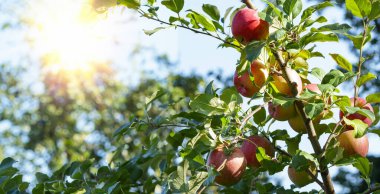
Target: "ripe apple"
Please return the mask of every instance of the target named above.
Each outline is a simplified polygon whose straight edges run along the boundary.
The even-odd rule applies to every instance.
[[[280,93],[288,96],[298,96],[302,91],[302,82],[301,78],[298,73],[294,70],[290,68],[287,67],[285,71],[286,71],[290,81],[296,87],[297,93],[296,95],[293,94],[292,91],[291,87],[290,87],[282,75],[274,74],[272,76],[273,80],[273,84],[275,85],[279,92]]]
[[[309,175],[306,171],[301,171],[297,172],[293,167],[289,166],[288,169],[288,175],[290,179],[296,186],[301,187],[305,186],[313,182],[313,177]],[[317,171],[315,166],[311,166],[310,168],[312,173],[315,175],[317,174]]]
[[[253,135],[243,142],[241,149],[247,161],[248,165],[254,168],[258,168],[262,164],[257,160],[256,155],[257,148],[260,147],[264,148],[266,154],[271,157],[274,157],[275,150],[274,148],[269,141],[269,140],[264,137]]]
[[[342,132],[338,137],[339,144],[344,150],[344,154],[348,156],[357,155],[355,154],[362,156],[362,157],[366,157],[369,147],[369,143],[367,135],[365,135],[359,138],[355,138],[354,130],[349,130]]]
[[[268,105],[268,110],[271,117],[275,119],[280,121],[284,121],[288,120],[293,117],[296,116],[296,112],[294,104],[292,104],[288,106],[275,105],[271,102],[269,102]]]
[[[243,43],[248,43],[252,41],[253,40],[263,40],[267,38],[269,34],[269,23],[264,20],[260,19],[256,10],[247,8],[243,8],[237,12],[232,21],[232,33],[234,37],[238,40]]]
[[[252,81],[249,73],[248,72],[244,72],[243,74],[239,76],[237,71],[235,72],[234,79],[234,84],[238,92],[242,95],[250,98],[254,96],[261,88],[265,83],[268,77],[268,72],[266,67],[262,62],[258,60],[254,60],[251,65],[250,69],[252,77],[253,77],[253,81]]]
[[[232,185],[239,182],[246,168],[247,163],[243,153],[239,148],[235,148],[228,153],[225,152],[226,146],[220,145],[210,153],[207,164],[215,168],[219,173],[219,175],[215,177],[215,182],[221,185],[227,186]]]
[[[368,103],[367,103],[365,99],[358,97],[355,101],[355,106],[354,103],[354,98],[351,98],[351,106],[358,107],[362,109],[366,109],[372,111],[370,112],[374,112],[372,106]],[[352,120],[357,119],[361,120],[369,126],[372,124],[372,120],[369,118],[368,118],[365,116],[358,113],[353,113],[355,114],[351,114],[346,117],[347,119]],[[343,118],[344,114],[341,110],[339,115],[341,120]],[[351,126],[346,126],[347,130],[351,130],[354,128]]]

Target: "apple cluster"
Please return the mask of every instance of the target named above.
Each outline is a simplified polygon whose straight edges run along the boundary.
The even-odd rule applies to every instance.
[[[306,84],[297,71],[289,67],[285,67],[284,71],[277,71],[278,65],[274,60],[266,62],[258,60],[253,60],[248,70],[240,74],[237,69],[233,78],[234,87],[244,97],[251,98],[258,94],[268,83],[275,88],[276,93],[285,97],[299,97],[302,93],[307,91],[315,94],[317,100],[322,100],[331,106],[332,98],[324,99],[323,95],[317,84],[313,83]],[[259,168],[261,165],[256,156],[257,151],[259,147],[264,148],[266,155],[273,158],[275,154],[275,148],[267,138],[256,135],[254,135],[245,139],[240,148],[236,147],[232,148],[225,144],[219,146],[209,154],[208,165],[213,167],[220,173],[215,177],[215,182],[221,185],[229,186],[239,182],[247,166],[251,168]],[[260,18],[256,10],[247,8],[243,8],[237,12],[232,21],[232,32],[234,37],[240,42],[245,45],[254,40],[264,40],[268,38],[269,30],[269,24]],[[346,156],[358,155],[365,157],[368,152],[368,137],[365,135],[359,138],[355,138],[354,128],[343,121],[343,117],[350,120],[358,119],[369,126],[372,124],[372,121],[364,115],[357,113],[345,115],[341,110],[340,112],[341,125],[342,131],[337,138],[339,144],[344,150]],[[268,104],[268,111],[270,116],[274,119],[280,121],[287,121],[290,127],[297,133],[307,133],[307,129],[304,121],[292,100],[284,104],[280,104],[270,101]],[[317,175],[317,170],[314,164],[311,164],[308,171],[297,171],[289,165],[288,172],[289,177],[294,184],[301,187],[313,182],[313,177],[311,174]],[[359,98],[351,98],[351,106],[368,110],[373,112],[373,107],[363,99]],[[329,110],[324,110],[319,115],[312,119],[313,125],[318,125],[322,119],[324,119]],[[292,60],[296,63],[308,64],[303,58],[296,57]],[[292,57],[292,53],[289,50],[285,57]],[[284,77],[281,72],[286,72],[287,80]],[[291,82],[294,86],[289,86],[287,79]]]

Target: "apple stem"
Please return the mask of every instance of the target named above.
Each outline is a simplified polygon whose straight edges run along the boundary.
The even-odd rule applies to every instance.
[[[308,136],[309,139],[311,143],[315,153],[317,156],[319,164],[320,171],[324,185],[324,191],[328,194],[334,194],[335,192],[333,184],[330,176],[325,157],[322,155],[323,151],[318,139],[314,126],[311,119],[309,118],[304,110],[304,105],[301,100],[296,100],[295,103],[296,107],[300,114],[304,122],[304,124],[307,130]],[[271,50],[274,55],[276,59],[280,64],[281,70],[284,78],[292,90],[292,92],[296,97],[297,93],[297,89],[293,83],[290,80],[286,70],[286,64],[282,56],[278,50],[272,46],[271,45]]]
[[[242,0],[243,3],[246,4],[247,7],[251,9],[255,9],[254,5],[253,4],[250,0]]]

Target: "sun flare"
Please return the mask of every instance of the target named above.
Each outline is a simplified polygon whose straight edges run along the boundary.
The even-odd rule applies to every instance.
[[[91,71],[93,64],[106,63],[108,62],[109,44],[112,44],[112,25],[105,17],[99,18],[98,14],[93,10],[88,0],[69,0],[61,1],[39,0],[30,5],[30,11],[28,21],[32,27],[29,37],[33,50],[38,53],[44,68],[54,71]]]

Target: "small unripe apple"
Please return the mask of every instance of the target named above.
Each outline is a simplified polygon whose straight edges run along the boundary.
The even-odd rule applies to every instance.
[[[220,145],[210,153],[207,164],[212,167],[216,169],[219,173],[219,175],[215,177],[215,182],[221,185],[228,186],[235,184],[239,182],[246,168],[246,160],[243,153],[239,148],[235,148],[228,153],[227,154],[225,150],[225,146]]]
[[[369,147],[369,143],[367,135],[365,135],[359,138],[355,138],[354,130],[348,130],[343,132],[338,136],[339,146],[342,147],[344,150],[344,154],[348,156],[357,155],[359,155],[363,157],[366,157]]]
[[[253,9],[245,8],[243,8],[237,12],[232,21],[232,33],[235,38],[240,41],[244,43],[246,43],[250,42],[254,40],[263,40],[267,38],[269,34],[269,23],[264,20],[260,19],[260,18],[257,11]]]
[[[239,76],[237,71],[235,72],[234,79],[234,84],[238,92],[242,95],[250,98],[254,96],[261,89],[265,83],[268,77],[268,72],[266,67],[262,62],[258,60],[254,60],[251,65],[250,68],[251,74],[253,78],[252,82],[249,72],[244,72],[243,74]]]
[[[289,96],[298,96],[302,91],[302,82],[301,78],[298,73],[294,70],[290,68],[287,67],[286,70],[287,74],[289,77],[290,82],[295,86],[297,91],[296,95],[294,95],[291,88],[288,84],[287,82],[282,75],[273,74],[272,76],[273,80],[273,84],[275,85],[279,92],[280,93]]]
[[[289,166],[288,169],[288,175],[290,179],[296,186],[301,187],[305,186],[313,182],[313,177],[308,174],[307,171],[301,171],[297,172],[293,167]],[[312,174],[316,175],[317,173],[316,167],[310,167]]]
[[[294,104],[288,105],[289,106],[282,105],[284,106],[279,105],[275,105],[271,102],[269,102],[268,105],[268,110],[271,117],[275,119],[280,121],[284,121],[288,120],[293,117],[296,116],[296,110]]]
[[[271,157],[274,157],[275,150],[274,148],[269,141],[269,140],[264,137],[253,135],[255,136],[251,136],[244,141],[242,145],[241,150],[243,153],[247,161],[247,165],[256,168],[260,167],[261,163],[257,160],[256,155],[257,148],[260,147],[264,148],[266,154]]]
[[[362,109],[366,109],[372,111],[370,112],[374,112],[372,106],[368,103],[367,103],[365,99],[358,97],[355,101],[355,106],[354,103],[354,98],[351,98],[351,106],[358,107]],[[354,113],[347,116],[346,118],[350,120],[358,119],[362,121],[368,125],[369,127],[372,123],[372,120],[369,118],[365,116],[358,113]],[[344,114],[341,110],[340,112],[340,119],[342,119],[344,115]],[[351,130],[354,128],[351,126],[346,126],[347,130]],[[344,122],[343,123],[344,125]]]

